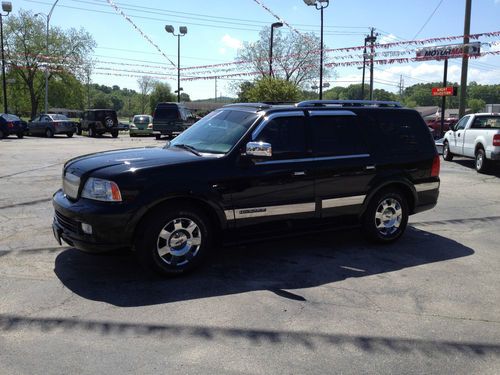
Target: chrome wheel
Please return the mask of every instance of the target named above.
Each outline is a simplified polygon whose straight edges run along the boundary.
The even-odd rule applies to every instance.
[[[482,152],[478,152],[478,154],[476,156],[476,168],[478,171],[482,170],[484,161],[484,156]]]
[[[401,224],[403,217],[403,211],[401,205],[399,201],[393,198],[386,198],[380,202],[375,212],[375,225],[379,233],[383,236],[389,236],[395,233],[399,228]]]
[[[202,236],[200,228],[193,220],[186,218],[176,218],[163,227],[159,234],[157,241],[157,252],[162,261],[172,266],[182,266],[190,262],[198,253],[200,249],[202,241]]]

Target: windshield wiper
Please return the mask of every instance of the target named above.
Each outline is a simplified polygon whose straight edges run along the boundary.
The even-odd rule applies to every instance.
[[[189,151],[198,156],[202,156],[201,153],[192,146],[185,144],[175,144],[174,147],[176,147],[184,149]]]

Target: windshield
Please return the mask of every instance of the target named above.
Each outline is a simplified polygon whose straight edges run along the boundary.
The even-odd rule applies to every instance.
[[[170,143],[170,147],[178,145],[187,145],[202,153],[209,153],[222,154],[226,153],[237,143],[259,116],[255,113],[225,109],[212,112],[197,122],[177,137]]]
[[[64,115],[58,114],[52,114],[54,115],[49,115],[53,120],[57,120],[58,121],[62,120],[63,121],[67,121],[68,119],[69,118]]]
[[[150,116],[135,116],[133,120],[133,123],[136,124],[148,124],[152,121],[151,120]]]

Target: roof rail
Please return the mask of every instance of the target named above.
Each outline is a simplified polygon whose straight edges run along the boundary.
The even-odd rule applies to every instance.
[[[234,103],[230,104],[227,104],[222,107],[243,107],[261,109],[266,109],[271,107],[271,105],[264,103]]]
[[[401,103],[393,101],[381,101],[359,100],[310,100],[306,101],[302,101],[296,104],[296,107],[323,107],[328,106],[351,107],[390,107],[399,108],[403,107]]]

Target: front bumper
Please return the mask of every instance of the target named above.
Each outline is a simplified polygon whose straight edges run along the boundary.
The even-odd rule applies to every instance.
[[[53,195],[53,204],[55,213],[52,226],[55,238],[60,244],[62,240],[80,250],[90,252],[103,252],[132,247],[134,226],[132,224],[133,213],[124,204],[108,204],[105,202],[99,202],[86,199],[81,199],[76,202],[70,201],[60,189]],[[92,234],[87,234],[83,232],[81,223],[91,224],[92,228]]]

